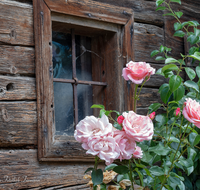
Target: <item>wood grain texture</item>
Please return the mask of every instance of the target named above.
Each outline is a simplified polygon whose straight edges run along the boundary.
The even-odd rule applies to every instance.
[[[93,166],[93,163],[79,165],[81,164],[75,163],[67,164],[62,162],[58,163],[59,162],[54,162],[50,163],[46,162],[40,163],[37,158],[37,150],[33,150],[0,150],[0,165],[1,169],[0,176],[0,189],[8,190],[25,189],[34,188],[32,189],[43,188],[59,187],[62,189],[68,186],[73,188],[73,186],[87,183],[87,180],[83,180],[84,171],[89,167]]]
[[[133,13],[132,9],[123,7],[119,7],[114,5],[110,5],[105,3],[96,2],[91,0],[84,0],[80,1],[76,0],[67,0],[69,1],[61,0],[45,0],[46,3],[52,12],[53,11],[66,14],[77,16],[84,17],[97,20],[109,22],[119,24],[126,24],[129,18],[132,14]]]
[[[33,48],[16,46],[12,46],[0,45],[0,73],[3,74],[11,74],[34,75],[35,73],[35,64],[34,59],[35,55],[34,50]]]
[[[14,1],[8,0],[1,0],[0,3],[0,43],[3,43],[15,45],[23,45],[34,46],[33,33],[33,10],[31,5]]]
[[[135,61],[140,61],[156,63],[158,61],[155,61],[155,57],[151,58],[150,55],[150,54],[152,51],[160,48],[160,46],[164,44],[164,30],[161,28],[153,25],[138,23],[134,23],[134,37],[135,55]]]
[[[134,17],[136,22],[147,23],[155,25],[162,26],[164,25],[164,19],[162,16],[162,11],[156,12],[156,6],[154,1],[133,0],[132,0],[93,0],[99,2],[107,3],[111,5],[115,5],[121,7],[127,7],[132,9],[134,13]]]
[[[36,102],[23,102],[25,101],[20,102],[16,101],[17,102],[0,102],[0,129],[1,133],[0,134],[0,147],[15,146],[33,145],[37,145],[37,127],[36,106]]]
[[[8,76],[0,75],[0,100],[35,100],[36,98],[36,93],[35,78],[27,77],[22,77]]]

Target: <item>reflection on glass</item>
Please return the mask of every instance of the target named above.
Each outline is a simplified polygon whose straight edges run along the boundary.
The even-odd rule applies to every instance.
[[[93,96],[92,91],[92,86],[88,85],[78,85],[77,89],[78,93],[78,119],[79,121],[85,118],[85,117],[93,114],[93,110],[94,109],[90,108],[91,107],[93,103],[92,103],[93,101],[92,100]]]
[[[88,81],[92,81],[92,70],[91,53],[91,38],[83,36],[76,36],[75,40],[76,44],[76,62],[77,78],[80,80]]]
[[[52,34],[52,48],[53,60],[54,78],[65,78],[72,79],[72,62],[71,43],[71,35],[53,31]]]
[[[67,83],[54,82],[54,95],[55,113],[55,121],[56,131],[56,135],[62,135],[64,134],[69,136],[73,136],[74,132],[74,125],[73,98],[73,92],[72,85]]]

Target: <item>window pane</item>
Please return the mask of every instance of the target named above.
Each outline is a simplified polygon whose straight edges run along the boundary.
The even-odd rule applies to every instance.
[[[54,78],[63,78],[72,79],[72,61],[71,42],[71,34],[66,34],[59,32],[52,31],[52,46],[53,62],[54,74]]]
[[[55,113],[55,121],[56,135],[63,135],[65,132],[65,135],[73,136],[74,132],[74,122],[73,95],[73,89],[71,84],[65,83],[54,82],[54,95]]]
[[[76,36],[75,40],[76,44],[76,64],[77,76],[78,80],[91,81],[92,81],[92,70],[91,53],[91,38],[83,36]]]
[[[86,116],[94,114],[93,113],[93,109],[89,107],[91,107],[93,103],[93,99],[92,86],[88,85],[79,85],[77,86],[78,98],[78,117],[79,121],[86,117]]]

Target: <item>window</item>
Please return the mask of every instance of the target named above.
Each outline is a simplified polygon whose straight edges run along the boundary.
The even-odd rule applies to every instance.
[[[86,155],[80,144],[74,140],[73,135],[75,124],[87,115],[94,115],[98,116],[98,110],[89,109],[92,104],[104,104],[107,110],[114,109],[121,111],[126,110],[130,110],[133,104],[132,95],[135,87],[124,81],[121,76],[122,69],[128,61],[134,60],[133,37],[133,17],[132,10],[92,1],[62,0],[33,0],[34,12],[35,46],[36,64],[37,103],[38,121],[38,156],[40,161],[92,161],[93,157]]]

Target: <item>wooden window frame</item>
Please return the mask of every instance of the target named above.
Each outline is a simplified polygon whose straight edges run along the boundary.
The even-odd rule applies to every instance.
[[[129,60],[134,60],[134,18],[132,9],[119,7],[90,0],[85,0],[81,1],[75,0],[33,0],[34,16],[35,51],[36,75],[37,97],[38,129],[38,157],[39,161],[78,161],[89,162],[94,160],[94,157],[85,154],[85,152],[81,147],[80,143],[76,142],[73,138],[69,139],[62,138],[58,139],[54,138],[55,127],[54,126],[54,107],[53,84],[52,44],[52,30],[51,25],[52,21],[51,14],[60,14],[74,18],[88,20],[92,28],[102,24],[103,30],[113,30],[106,26],[110,23],[118,26],[114,36],[111,42],[114,47],[112,47],[113,60],[109,60],[110,58],[109,52],[105,52],[108,66],[105,69],[109,70],[109,79],[107,82],[106,92],[108,97],[105,102],[107,109],[115,109],[121,111],[133,109],[134,101],[132,97],[134,92],[134,85],[124,81],[121,76],[122,69]],[[109,94],[113,94],[110,98]],[[109,48],[105,49],[108,51]]]

